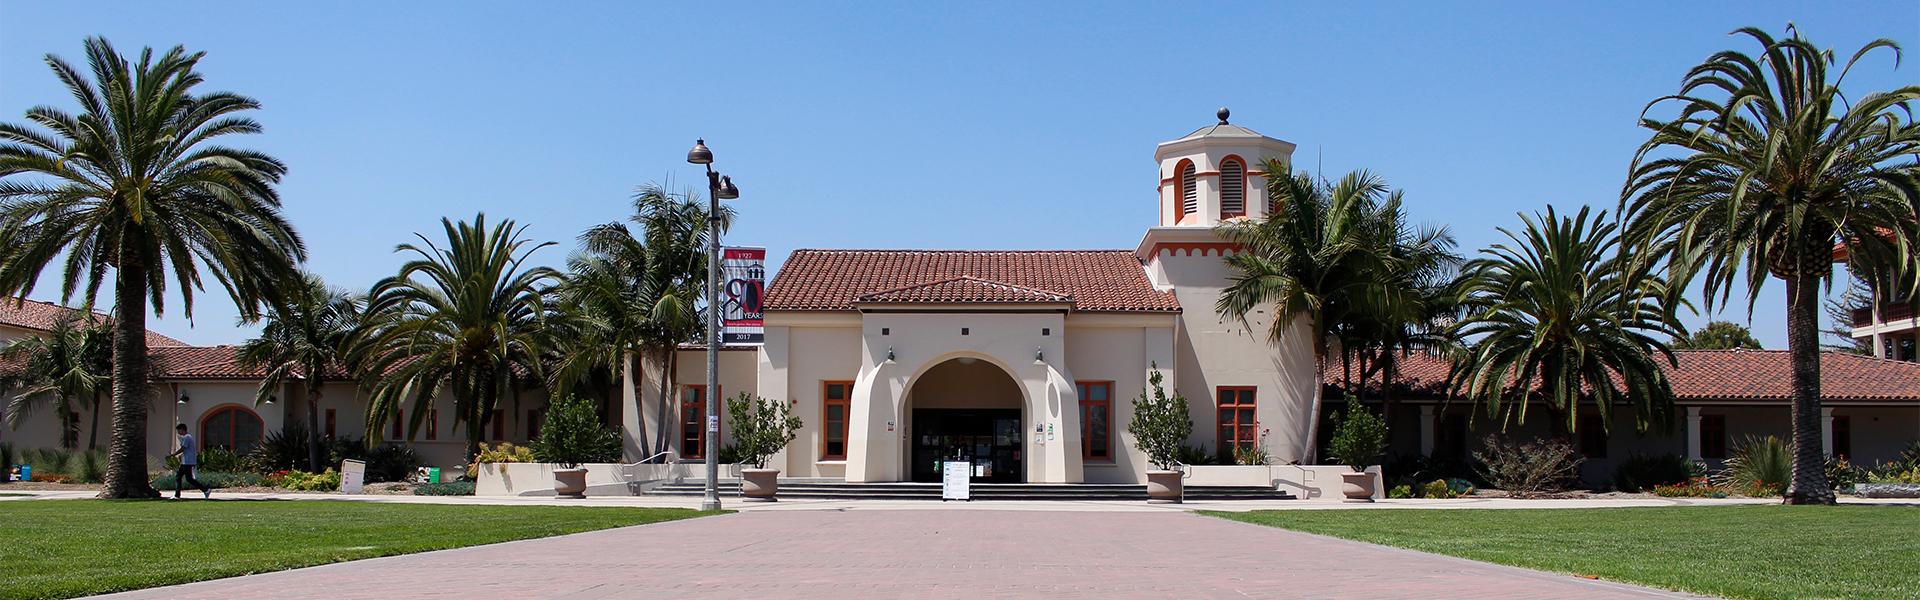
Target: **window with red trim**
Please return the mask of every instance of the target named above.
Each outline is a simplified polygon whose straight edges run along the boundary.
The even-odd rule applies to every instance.
[[[1246,216],[1246,167],[1237,157],[1230,157],[1223,161],[1219,168],[1220,219]]]
[[[847,453],[847,438],[850,419],[850,404],[853,382],[849,381],[828,381],[823,383],[823,432],[821,456],[823,460],[845,460]]]
[[[1851,424],[1849,416],[1841,415],[1832,416],[1832,452],[1835,457],[1848,457],[1852,455],[1851,448]]]
[[[1605,421],[1599,415],[1584,415],[1579,418],[1578,433],[1582,455],[1589,459],[1599,459],[1606,458],[1608,453],[1608,438]]]
[[[1231,457],[1234,449],[1253,450],[1258,443],[1257,408],[1255,386],[1222,386],[1217,388],[1219,443],[1219,452],[1221,457]]]
[[[261,418],[252,411],[242,407],[229,405],[217,408],[202,417],[200,443],[202,448],[221,448],[242,454],[249,452],[258,447],[262,441],[264,430],[264,424]]]
[[[1112,382],[1076,382],[1079,399],[1082,448],[1084,461],[1113,462],[1112,447]]]
[[[336,436],[336,409],[325,409],[325,422],[324,433],[327,437],[332,438]]]
[[[1701,457],[1709,459],[1723,459],[1727,457],[1726,423],[1724,415],[1702,415],[1700,425]]]

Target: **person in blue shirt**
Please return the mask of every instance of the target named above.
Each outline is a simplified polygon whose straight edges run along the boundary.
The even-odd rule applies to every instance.
[[[197,441],[188,433],[189,427],[184,424],[177,424],[175,429],[178,436],[178,448],[170,456],[178,456],[180,460],[175,476],[175,499],[179,499],[181,490],[189,483],[203,491],[203,498],[210,498],[210,487],[198,480],[195,476],[198,452]]]

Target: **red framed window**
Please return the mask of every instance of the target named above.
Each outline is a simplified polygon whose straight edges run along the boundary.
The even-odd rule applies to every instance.
[[[543,413],[538,410],[530,409],[526,412],[526,428],[527,440],[530,441],[538,439],[543,417]]]
[[[394,440],[405,440],[405,413],[404,409],[396,409],[390,429],[389,439]]]
[[[238,406],[230,405],[217,408],[201,418],[201,434],[199,440],[202,448],[221,448],[243,454],[251,451],[259,446],[263,438],[265,428],[262,420],[254,411]]]
[[[1832,455],[1840,457],[1851,457],[1851,424],[1849,416],[1841,415],[1832,416]]]
[[[823,427],[821,460],[845,460],[847,453],[847,439],[850,420],[850,404],[853,381],[827,381],[822,384],[823,412],[822,421]]]
[[[1579,418],[1578,427],[1581,454],[1589,459],[1599,459],[1606,458],[1608,454],[1608,435],[1603,418],[1597,415],[1584,415]]]
[[[324,433],[328,438],[332,438],[336,436],[336,428],[337,420],[336,409],[326,409],[324,420]]]
[[[1114,460],[1112,453],[1112,382],[1076,382],[1079,399],[1079,406],[1083,461],[1110,462]]]
[[[506,420],[504,416],[504,410],[500,409],[493,409],[488,416],[491,423],[491,439],[495,441],[500,441],[505,440],[505,428]]]
[[[1724,415],[1702,415],[1700,426],[1701,457],[1709,459],[1725,459],[1727,454],[1726,424]]]
[[[679,449],[681,458],[696,459],[704,458],[706,435],[705,421],[707,396],[705,385],[683,385],[681,389],[680,408],[680,424]]]
[[[430,408],[427,412],[426,419],[426,426],[425,439],[429,441],[437,440],[438,435],[437,418],[437,409]]]
[[[1215,389],[1218,405],[1219,451],[1221,456],[1232,456],[1235,449],[1248,450],[1254,449],[1258,443],[1258,431],[1256,397],[1256,388],[1252,386],[1222,386]]]

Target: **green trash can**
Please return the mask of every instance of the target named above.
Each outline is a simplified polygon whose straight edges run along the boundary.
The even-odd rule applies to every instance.
[[[441,469],[438,467],[428,467],[427,472],[426,483],[439,483],[441,476]]]

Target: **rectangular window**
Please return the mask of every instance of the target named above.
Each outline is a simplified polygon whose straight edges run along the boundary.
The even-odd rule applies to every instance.
[[[845,460],[847,452],[847,437],[850,418],[850,404],[853,382],[849,381],[829,381],[823,383],[823,445],[821,453],[822,460]]]
[[[1843,457],[1851,457],[1851,425],[1849,416],[1837,415],[1832,417],[1832,452],[1834,456]]]
[[[680,410],[680,457],[690,459],[704,458],[705,440],[705,430],[704,423],[706,411],[705,385],[685,385],[681,387]]]
[[[1578,427],[1581,453],[1588,459],[1599,459],[1607,457],[1608,437],[1603,418],[1597,415],[1580,416]]]
[[[504,410],[500,409],[493,409],[488,416],[491,423],[491,439],[496,442],[505,440],[505,426],[506,420],[504,416]]]
[[[430,408],[427,413],[425,426],[426,428],[425,439],[429,441],[437,440],[438,435],[437,418],[437,408]]]
[[[1702,415],[1700,425],[1701,457],[1708,459],[1725,459],[1727,454],[1726,424],[1724,415]]]
[[[389,437],[392,440],[405,440],[405,413],[404,409],[395,409],[393,420]]]
[[[1078,382],[1076,386],[1079,398],[1083,461],[1104,462],[1113,462],[1111,438],[1112,434],[1112,382]]]
[[[539,434],[542,421],[543,413],[538,410],[531,409],[527,411],[526,421],[527,441],[532,441],[538,439]]]
[[[1217,388],[1219,441],[1219,452],[1221,457],[1232,457],[1234,449],[1252,450],[1258,443],[1255,388],[1251,386],[1222,386]]]
[[[329,438],[334,438],[336,435],[336,409],[326,409],[324,420],[324,434]]]

